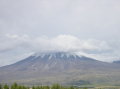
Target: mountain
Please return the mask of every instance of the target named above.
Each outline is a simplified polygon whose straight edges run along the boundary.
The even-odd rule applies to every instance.
[[[104,84],[102,83],[111,84],[111,83],[114,84],[120,83],[120,73],[119,66],[114,63],[109,63],[98,61],[94,59],[87,57],[83,56],[79,56],[75,53],[65,52],[48,52],[44,53],[39,53],[32,55],[29,57],[23,60],[8,66],[0,67],[0,82],[4,83],[8,83],[10,84],[14,82],[22,83],[27,84],[50,84],[54,83],[69,84],[78,84],[76,85],[85,84]]]
[[[120,64],[120,60],[116,60],[118,61],[113,61],[113,63],[115,63]]]

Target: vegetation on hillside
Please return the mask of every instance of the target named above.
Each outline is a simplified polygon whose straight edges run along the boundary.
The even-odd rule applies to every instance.
[[[50,86],[34,86],[30,87],[23,85],[19,85],[16,83],[15,83],[11,85],[3,84],[5,85],[0,84],[0,89],[89,89],[89,88],[83,87],[79,87],[67,86],[63,86],[58,84],[54,84]],[[120,89],[120,88],[107,87],[105,88],[90,88],[92,89]]]

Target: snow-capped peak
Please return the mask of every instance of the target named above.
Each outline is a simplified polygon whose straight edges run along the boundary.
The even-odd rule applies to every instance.
[[[79,56],[75,53],[71,52],[46,52],[44,53],[37,53],[32,56],[35,56],[36,58],[39,57],[44,58],[45,57],[49,59],[56,58],[62,59],[63,58],[68,58],[68,59],[72,57],[74,59],[76,59],[78,57],[78,58],[82,56]]]

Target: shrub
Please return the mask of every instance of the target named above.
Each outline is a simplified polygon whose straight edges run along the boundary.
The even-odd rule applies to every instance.
[[[53,84],[51,88],[52,89],[61,89],[61,86],[58,84]]]
[[[0,89],[2,89],[2,85],[0,83]]]
[[[9,87],[6,83],[3,88],[5,89],[9,89]]]

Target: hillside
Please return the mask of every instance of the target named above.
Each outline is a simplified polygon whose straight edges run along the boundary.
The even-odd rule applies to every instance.
[[[11,83],[15,82],[27,84],[50,84],[54,83],[69,84],[79,85],[90,84],[119,84],[120,82],[120,73],[119,66],[114,63],[109,63],[98,61],[94,59],[83,56],[78,56],[78,55],[74,53],[64,52],[48,52],[46,53],[39,53],[32,55],[29,57],[23,60],[11,65],[5,66],[0,68],[0,82],[5,83]]]

